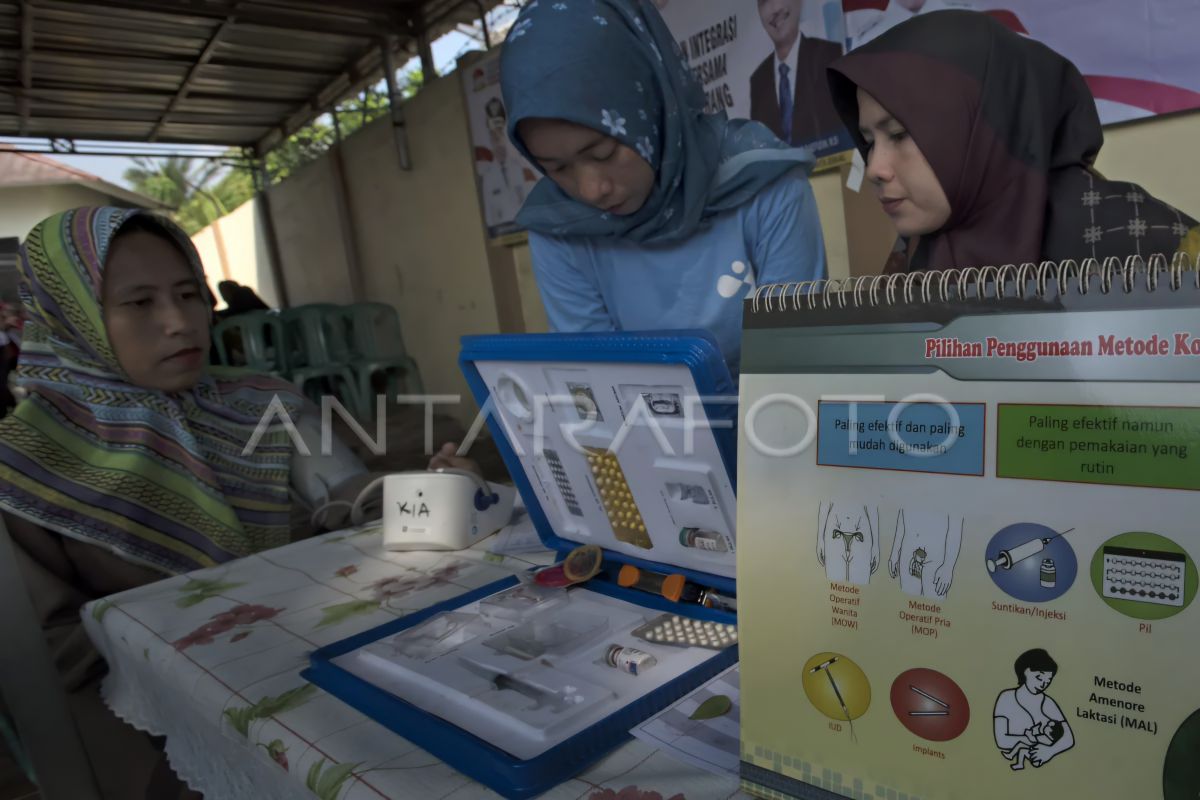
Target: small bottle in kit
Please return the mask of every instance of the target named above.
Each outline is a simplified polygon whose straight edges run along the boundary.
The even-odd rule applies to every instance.
[[[609,647],[604,660],[608,665],[636,676],[657,663],[657,659],[651,654],[638,649],[614,644]]]
[[[1057,580],[1057,571],[1055,561],[1051,558],[1046,558],[1042,560],[1039,576],[1040,580],[1040,585],[1045,588],[1055,588]]]
[[[698,601],[701,605],[707,608],[736,613],[737,609],[737,602],[736,597],[728,596],[720,594],[712,590],[704,590],[701,594]]]
[[[723,536],[714,531],[693,527],[685,527],[680,530],[679,539],[683,546],[714,552],[728,552],[728,546]]]

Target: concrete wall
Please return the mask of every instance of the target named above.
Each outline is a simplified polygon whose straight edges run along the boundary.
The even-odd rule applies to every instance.
[[[847,237],[847,222],[843,204],[842,187],[844,170],[835,169],[812,176],[811,183],[817,203],[825,246],[829,278],[848,277],[850,273]]]
[[[513,248],[514,255],[516,262],[516,273],[521,295],[525,326],[527,332],[545,332],[549,328],[547,316],[537,287],[532,265],[532,260],[528,246],[521,245]]]
[[[457,363],[461,335],[499,331],[489,254],[477,200],[464,103],[457,74],[434,82],[404,105],[412,170],[400,170],[390,119],[379,120],[347,141],[343,149],[344,173],[350,187],[349,204],[366,296],[398,307],[406,344],[421,368],[427,391],[471,396]],[[474,415],[474,403],[466,403],[460,411],[463,419]]]
[[[1200,161],[1196,158],[1200,139],[1200,111],[1127,124],[1105,129],[1105,143],[1095,167],[1107,178],[1138,183],[1155,196],[1196,218],[1200,218]]]
[[[271,271],[262,218],[262,212],[257,200],[251,199],[227,215],[195,234],[192,238],[204,264],[210,286],[215,292],[218,281],[231,280],[252,288],[272,307],[280,307],[279,298]],[[218,309],[225,306],[218,296]]]
[[[347,260],[338,224],[337,207],[333,196],[336,189],[329,157],[327,156],[305,166],[287,179],[269,189],[269,199],[279,247],[282,271],[290,304],[297,305],[315,302],[350,303],[356,300],[351,290]]]
[[[113,205],[126,206],[127,203],[81,185],[65,184],[61,185],[0,187],[0,238],[16,237],[22,240],[35,225],[53,214],[83,206]]]
[[[419,364],[429,393],[470,395],[456,361],[462,334],[496,332],[500,327],[493,276],[503,279],[511,297],[517,291],[511,251],[488,246],[478,208],[464,106],[456,76],[435,81],[405,105],[412,170],[400,170],[390,119],[378,120],[345,141],[338,152],[325,155],[268,191],[290,306],[314,302],[350,303],[361,299],[388,303],[398,308],[406,347]],[[214,286],[228,270],[229,278],[256,288],[271,305],[276,302],[262,229],[254,224],[255,204],[248,203],[218,223],[227,256],[222,263],[213,225],[195,236]],[[475,413],[475,404],[466,401],[457,413],[468,423]],[[520,309],[506,329],[520,329]],[[344,205],[337,199],[345,185]]]

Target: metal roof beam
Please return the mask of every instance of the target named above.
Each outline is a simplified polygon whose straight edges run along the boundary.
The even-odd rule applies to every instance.
[[[236,21],[239,4],[235,3],[229,14],[217,27],[189,70],[172,100],[151,132],[148,142],[155,142],[172,113],[176,111],[181,102],[187,97],[193,80],[201,69],[210,61],[222,36]]]
[[[107,90],[86,81],[66,80],[40,80],[28,94],[32,101],[60,102],[91,107],[110,99],[116,112],[127,106],[153,110],[161,114],[167,106],[178,87],[170,85],[124,86]],[[311,87],[255,85],[251,82],[231,85],[195,86],[178,109],[213,114],[240,113],[239,109],[249,104],[266,104],[282,118],[292,113],[311,91]],[[0,83],[0,96],[8,95],[15,99],[22,93],[18,83]],[[10,102],[6,109],[15,116],[15,104]]]
[[[123,157],[136,157],[141,156],[159,158],[181,153],[184,157],[219,161],[227,165],[239,165],[247,161],[239,157],[217,153],[195,153],[187,151],[170,151],[165,149],[161,151],[113,150],[94,150],[88,146],[76,147],[72,141],[69,149],[53,147],[49,143],[44,147],[20,144],[5,149],[5,152],[56,155],[60,154]],[[178,145],[183,148],[188,145]]]
[[[150,109],[160,114],[163,107],[170,103],[175,93],[146,91],[113,91],[85,88],[39,86],[23,93],[32,100],[43,100],[66,106],[106,109],[111,111],[129,108],[147,109],[147,104],[154,104]],[[189,93],[185,101],[197,104],[207,104],[208,110],[202,112],[216,115],[241,113],[238,109],[221,110],[232,105],[269,105],[292,108],[294,103],[274,98],[240,95],[236,98]],[[23,90],[19,84],[0,84],[0,93],[20,98]]]
[[[227,16],[229,9],[219,7],[215,1],[201,5],[183,0],[40,0],[46,9],[79,12],[99,15],[107,19],[112,19],[112,11],[152,12],[158,22],[172,20],[182,24],[193,24],[197,25],[219,21]]]
[[[239,16],[244,22],[287,30],[298,30],[313,33],[330,33],[370,40],[380,34],[380,22],[387,22],[388,14],[382,19],[347,20],[346,15],[340,12],[330,12],[327,8],[322,11],[296,11],[289,7],[277,11],[245,9]],[[219,22],[225,19],[236,4],[228,2],[217,8],[215,4],[167,3],[156,0],[106,0],[99,2],[92,0],[73,0],[69,2],[58,0],[54,7],[67,9],[84,10],[100,15],[109,16],[113,10],[144,12],[154,14],[159,20],[168,20],[173,17],[192,22]]]
[[[337,5],[339,13],[345,11],[370,16],[387,16],[396,12],[398,8],[406,4],[397,0],[338,0]],[[250,0],[257,6],[324,14],[330,13],[328,0]]]
[[[397,63],[419,52],[417,41],[498,4],[498,0],[133,0],[0,0],[7,10],[0,36],[7,49],[7,74],[0,81],[0,128],[8,135],[62,135],[118,141],[153,139],[161,144],[208,141],[231,142],[265,152],[356,91],[379,80],[385,68],[379,45],[388,41]],[[136,43],[120,39],[120,31],[137,31]],[[217,124],[205,127],[206,117]]]
[[[354,60],[328,84],[255,144],[255,152],[261,157],[285,139],[300,129],[343,97],[356,91],[364,85],[381,77],[380,51],[378,47],[373,47]]]
[[[192,73],[196,67],[204,66],[191,57],[167,56],[153,57],[45,48],[39,48],[32,53],[33,60],[54,64],[74,64],[88,66],[95,65],[103,69],[113,67],[133,70],[160,71],[165,67],[189,68],[188,74]],[[332,71],[275,63],[249,62],[223,59],[212,67],[245,70],[267,73],[277,73],[289,76],[297,75],[321,77],[330,75]]]
[[[69,125],[76,129],[107,124],[151,126],[157,119],[157,115],[134,113],[120,119],[91,115],[74,110],[59,112],[49,112],[38,117],[39,122],[50,120]],[[182,120],[167,124],[171,126],[202,127],[217,129],[264,129],[269,127],[270,123],[239,122],[227,119],[219,121],[210,121],[206,116],[203,121],[191,120],[186,122]],[[98,138],[80,133],[70,133],[70,138],[79,139],[96,140]],[[146,144],[158,144],[142,138],[140,142]]]
[[[23,136],[27,135],[30,115],[30,105],[28,93],[32,88],[33,11],[31,0],[22,0],[20,5],[21,11],[21,55],[19,69],[19,80],[21,87],[21,92],[18,96],[19,135]]]

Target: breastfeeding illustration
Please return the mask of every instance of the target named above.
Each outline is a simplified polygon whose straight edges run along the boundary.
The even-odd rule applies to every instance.
[[[1045,649],[1032,649],[1021,654],[1013,664],[1018,686],[1000,692],[995,703],[993,715],[995,743],[1013,771],[1023,770],[1027,764],[1036,768],[1042,767],[1059,755],[1073,748],[1075,741],[1071,726],[1057,702],[1046,693],[1058,672],[1058,665]]]

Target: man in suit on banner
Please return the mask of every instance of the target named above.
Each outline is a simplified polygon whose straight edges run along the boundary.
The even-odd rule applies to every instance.
[[[825,69],[828,64],[842,54],[842,47],[837,43],[802,35],[799,28],[803,0],[758,0],[757,6],[763,27],[774,44],[774,50],[754,72],[750,78],[751,119],[765,123],[779,137],[790,144],[799,145],[836,134],[842,127],[830,96]]]

